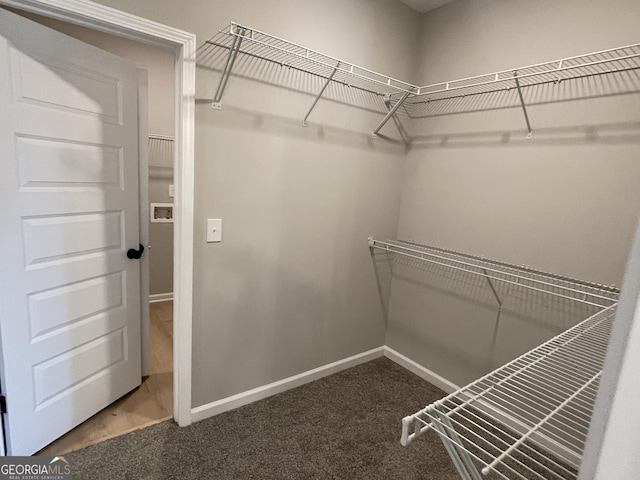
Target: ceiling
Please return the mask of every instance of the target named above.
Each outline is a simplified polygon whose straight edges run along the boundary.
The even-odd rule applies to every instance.
[[[425,13],[429,11],[439,7],[445,4],[450,3],[455,0],[399,0],[403,3],[407,5],[413,9],[421,13]]]

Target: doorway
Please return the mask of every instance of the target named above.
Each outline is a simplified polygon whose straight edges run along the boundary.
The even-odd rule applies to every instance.
[[[188,132],[178,127],[176,164],[179,172],[180,184],[176,190],[180,196],[176,210],[178,223],[175,238],[182,243],[188,239],[186,248],[176,249],[176,257],[184,268],[180,272],[189,276],[175,274],[181,279],[176,286],[177,292],[175,309],[180,312],[180,321],[176,323],[177,335],[172,335],[179,346],[177,350],[176,363],[178,370],[175,383],[183,388],[173,390],[176,401],[173,409],[174,417],[180,425],[190,424],[190,373],[191,287],[190,280],[192,249],[191,241],[192,231],[192,139],[189,134],[192,130],[193,123],[192,108],[184,95],[185,88],[194,88],[190,81],[184,82],[186,73],[191,69],[185,66],[184,57],[185,49],[194,50],[194,36],[175,31],[169,32],[163,31],[162,26],[154,25],[157,30],[149,34],[149,22],[135,17],[126,19],[127,27],[122,26],[123,20],[112,9],[91,6],[91,12],[83,12],[82,1],[72,6],[65,6],[67,2],[56,2],[57,6],[49,6],[47,1],[29,2],[28,9],[42,13],[72,18],[75,23],[82,19],[85,24],[101,24],[101,30],[112,30],[120,34],[126,33],[129,37],[143,37],[142,30],[146,29],[144,36],[146,40],[154,37],[158,42],[175,46],[180,55],[176,64],[178,70],[176,77],[180,82],[176,94],[178,110],[180,114],[176,125],[184,127],[186,124]],[[157,322],[166,329],[172,319],[172,303],[168,302],[154,309]],[[0,1],[0,3],[19,7],[24,5],[9,1]],[[169,405],[166,411],[171,412],[171,402],[164,402]],[[166,343],[171,344],[170,338]]]
[[[142,237],[146,239],[143,271],[148,268],[149,274],[141,274],[143,301],[147,296],[151,305],[143,310],[142,372],[143,376],[141,385],[85,421],[38,453],[44,455],[59,455],[172,418],[173,394],[173,211],[173,132],[175,123],[174,104],[175,55],[171,50],[142,43],[34,14],[13,10],[23,17],[134,63],[141,72],[141,81],[146,87],[146,112],[140,111],[138,116],[147,116],[139,124],[147,126],[148,135],[140,133],[141,157],[146,153],[148,169],[142,168],[140,172],[140,204]],[[158,215],[158,205],[165,206]]]

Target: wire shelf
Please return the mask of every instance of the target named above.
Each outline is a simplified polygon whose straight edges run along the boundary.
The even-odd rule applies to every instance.
[[[369,238],[369,247],[408,257],[421,261],[483,277],[492,282],[496,282],[519,288],[523,288],[605,309],[617,301],[620,291],[614,286],[602,285],[575,279],[568,277],[487,259],[440,248],[396,240],[389,240],[383,241]]]
[[[349,87],[356,87],[381,96],[397,93],[411,93],[417,90],[417,86],[327,55],[283,39],[231,21],[231,24],[206,42],[207,46],[228,51],[236,49],[239,55],[245,55],[257,59],[271,62],[284,67],[294,68]]]
[[[463,478],[479,479],[478,465],[483,475],[493,474],[505,479],[569,479],[576,478],[585,443],[616,308],[614,304],[529,352],[450,395],[403,419],[402,445],[406,445],[431,428],[439,435]]]
[[[462,479],[480,480],[483,475],[493,478],[514,479],[576,479],[587,435],[613,320],[620,291],[616,287],[589,282],[440,248],[396,240],[381,241],[371,237],[367,240],[371,249],[436,265],[442,268],[485,277],[501,307],[500,290],[495,285],[501,283],[515,289],[524,288],[598,308],[597,313],[541,345],[446,397],[403,419],[401,443],[405,446],[430,429],[439,435]]]
[[[413,105],[462,97],[498,92],[517,88],[516,77],[522,88],[548,83],[558,83],[572,79],[609,74],[640,69],[640,44],[625,46],[558,60],[471,77],[423,86],[405,104],[408,109]]]
[[[404,143],[409,146],[411,141],[399,119],[415,119],[437,114],[446,114],[451,108],[433,108],[434,103],[484,94],[507,94],[508,98],[502,99],[510,105],[520,104],[524,113],[529,139],[532,135],[532,127],[527,111],[527,101],[523,93],[529,87],[562,82],[566,80],[632,71],[640,68],[640,44],[631,45],[498,72],[424,86],[418,86],[330,56],[281,38],[232,21],[225,29],[221,30],[198,49],[198,65],[222,72],[219,84],[212,100],[212,108],[222,109],[222,98],[234,66],[242,65],[243,61],[237,62],[238,58],[249,59],[243,66],[265,63],[293,70],[296,74],[311,75],[312,80],[324,83],[318,90],[316,97],[303,121],[305,127],[309,116],[325,92],[333,99],[343,99],[344,94],[337,94],[332,87],[343,87],[374,97],[358,96],[355,105],[385,115],[371,135],[376,138],[387,122],[392,118]],[[625,78],[623,83],[630,83],[626,90],[637,91],[636,84]],[[260,77],[265,75],[264,69],[258,67]],[[269,77],[279,77],[273,72],[268,72]]]
[[[149,177],[155,179],[173,179],[174,137],[154,134],[148,134],[148,144],[149,148],[148,152],[149,162]]]

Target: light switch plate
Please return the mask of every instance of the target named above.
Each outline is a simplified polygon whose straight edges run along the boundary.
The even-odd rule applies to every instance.
[[[168,190],[168,195],[171,199],[172,198],[175,196],[175,188],[173,184],[170,184]]]
[[[207,219],[207,243],[217,242],[221,242],[222,226],[222,219]]]

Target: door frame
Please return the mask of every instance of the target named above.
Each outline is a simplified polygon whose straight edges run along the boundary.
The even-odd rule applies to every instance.
[[[173,413],[175,421],[181,426],[191,425],[192,341],[193,250],[194,198],[194,142],[195,120],[195,70],[196,38],[193,34],[87,0],[0,0],[0,5],[9,6],[141,42],[173,49],[176,55],[175,72],[175,119],[174,178],[175,187],[174,208],[174,308],[174,368]]]

